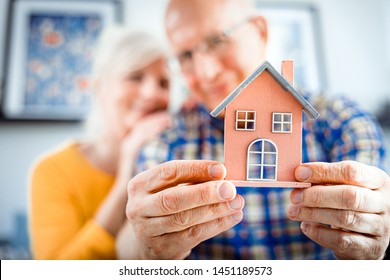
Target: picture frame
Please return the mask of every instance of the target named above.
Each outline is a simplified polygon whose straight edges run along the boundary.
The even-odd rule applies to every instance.
[[[267,52],[267,60],[273,65],[281,65],[282,60],[289,59],[294,60],[294,77],[295,87],[301,91],[309,92],[317,94],[326,91],[327,87],[326,67],[324,57],[319,16],[319,12],[315,5],[311,4],[296,2],[271,2],[256,0],[255,5],[259,12],[267,21],[269,32]]]
[[[54,1],[46,0],[10,0],[6,36],[6,44],[4,53],[3,90],[1,97],[1,111],[3,119],[14,120],[58,120],[67,121],[82,120],[88,112],[90,103],[90,90],[89,75],[92,67],[93,49],[98,39],[100,33],[105,27],[122,21],[122,3],[118,0],[58,0]]]

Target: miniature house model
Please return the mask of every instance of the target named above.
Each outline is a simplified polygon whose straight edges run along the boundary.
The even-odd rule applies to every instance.
[[[211,115],[216,117],[224,112],[225,132],[224,149],[225,165],[227,169],[226,180],[231,180],[238,186],[264,186],[287,187],[305,187],[311,184],[295,182],[294,169],[301,163],[302,145],[302,110],[311,118],[317,118],[320,114],[293,88],[293,61],[282,61],[282,75],[268,62],[264,62],[212,111]]]

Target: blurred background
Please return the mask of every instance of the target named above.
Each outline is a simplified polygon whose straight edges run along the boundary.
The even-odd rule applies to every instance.
[[[163,19],[166,0],[52,0],[1,0],[0,5],[0,52],[1,102],[2,114],[0,125],[0,259],[12,258],[16,259],[29,258],[26,213],[28,209],[28,180],[31,166],[38,156],[69,139],[80,137],[83,132],[83,117],[88,110],[88,89],[87,85],[91,54],[96,39],[103,27],[117,21],[134,28],[148,29],[164,39]],[[329,94],[345,94],[376,116],[384,129],[386,146],[390,148],[390,0],[281,0],[266,1],[256,0],[256,4],[269,20],[271,32],[269,51],[269,59],[278,70],[281,59],[292,58],[296,61],[297,85],[304,90]],[[41,48],[34,38],[45,35],[45,44],[55,46],[70,46],[74,50],[70,53],[40,53]],[[46,62],[55,73],[54,65],[59,64],[61,70],[56,77],[47,74],[46,66],[38,64],[40,56],[52,59]],[[179,78],[172,91],[173,100],[180,100],[180,96],[175,96],[177,88],[183,86]],[[67,41],[66,32],[70,32],[73,39],[79,36],[79,40]],[[388,157],[387,166],[389,171],[390,161]],[[176,101],[172,108],[179,106]],[[50,78],[50,87],[46,88]]]

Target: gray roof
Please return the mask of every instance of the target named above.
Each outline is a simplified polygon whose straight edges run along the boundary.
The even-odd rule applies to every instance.
[[[304,111],[308,116],[308,117],[313,119],[318,118],[319,114],[305,98],[297,91],[294,88],[269,62],[265,61],[264,63],[259,66],[256,70],[241,83],[210,113],[213,117],[217,117],[223,109],[227,106],[233,101],[235,97],[239,95],[242,90],[244,89],[260,75],[264,70],[267,70],[271,76],[275,79],[284,90],[290,92],[292,95],[302,107]]]

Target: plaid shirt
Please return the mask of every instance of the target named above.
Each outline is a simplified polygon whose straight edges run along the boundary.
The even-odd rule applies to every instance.
[[[331,251],[316,244],[306,237],[300,230],[300,223],[290,220],[287,215],[287,209],[290,202],[290,190],[275,188],[253,188],[239,187],[236,191],[243,196],[245,200],[244,217],[241,223],[226,231],[210,239],[203,242],[193,249],[189,258],[194,259],[330,259],[334,258]],[[371,115],[358,108],[355,103],[343,98],[328,99],[323,96],[307,96],[308,101],[320,112],[320,117],[316,120],[308,120],[304,114],[303,121],[303,149],[302,162],[320,161],[325,162],[332,162],[344,160],[354,160],[383,168],[384,160],[384,149],[382,131]],[[180,112],[175,118],[176,124],[174,128],[163,133],[159,139],[148,144],[142,151],[138,159],[137,173],[163,162],[176,159],[211,159],[223,162],[223,120],[212,118],[204,107],[200,107],[193,110]]]

